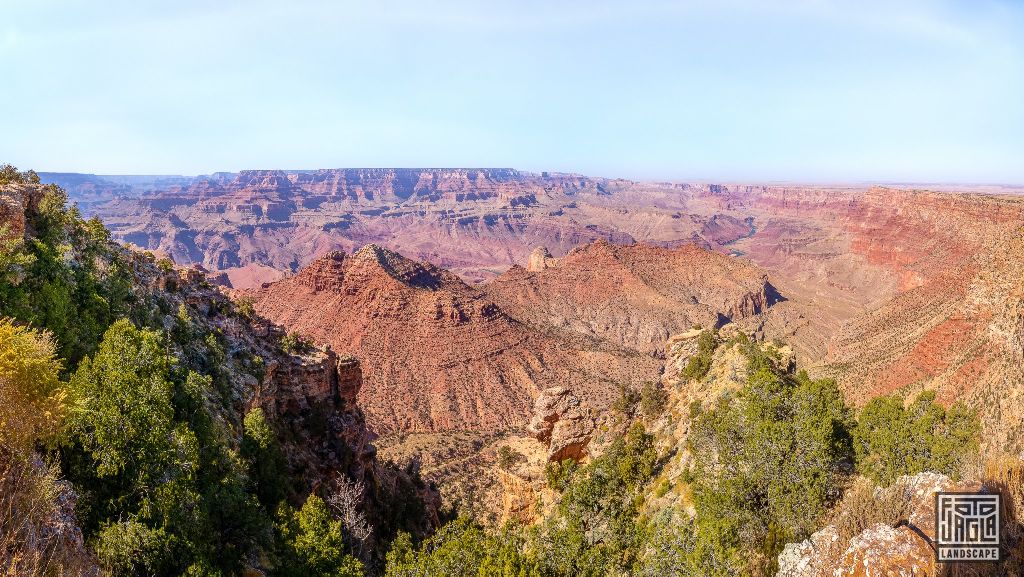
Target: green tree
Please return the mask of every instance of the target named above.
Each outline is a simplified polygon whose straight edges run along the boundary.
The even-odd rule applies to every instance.
[[[507,445],[502,445],[497,451],[497,458],[499,467],[505,470],[509,470],[517,463],[525,460],[525,456]]]
[[[160,334],[153,331],[136,329],[129,321],[122,319],[113,324],[106,333],[96,355],[83,361],[70,383],[81,402],[74,416],[77,436],[85,450],[95,461],[97,474],[102,477],[124,474],[144,486],[153,486],[173,464],[167,458],[175,454],[174,447],[184,441],[173,423],[174,409],[172,402],[173,385],[169,380],[170,361]]]
[[[342,523],[332,518],[324,501],[316,495],[310,495],[301,509],[291,515],[285,514],[286,518],[280,527],[287,553],[279,572],[282,576],[293,577],[318,577],[322,576],[343,577],[353,577],[362,576],[363,568],[361,563],[346,552]]]
[[[703,330],[700,334],[697,341],[698,349],[696,354],[689,359],[681,374],[684,379],[691,380],[695,380],[702,379],[707,374],[710,369],[714,353],[717,346],[716,332],[712,330]]]
[[[248,319],[252,319],[256,317],[255,306],[255,300],[251,297],[241,297],[235,301],[235,305],[237,313],[244,318]]]
[[[545,468],[545,477],[549,488],[558,491],[564,491],[566,487],[571,480],[574,472],[578,465],[576,461],[572,459],[565,459],[548,463]]]
[[[153,575],[162,574],[167,570],[175,539],[161,529],[154,529],[136,521],[122,521],[104,526],[100,531],[94,546],[97,558],[106,575],[113,577],[131,577],[139,575]]]
[[[639,405],[641,414],[645,417],[649,419],[656,417],[661,414],[664,410],[668,401],[668,394],[665,390],[650,382],[645,382],[641,389]]]
[[[251,480],[256,495],[267,510],[275,510],[280,501],[286,497],[288,488],[285,475],[287,464],[275,433],[266,419],[263,410],[257,406],[245,415],[243,423],[244,431],[241,446],[241,456],[247,460]]]
[[[298,354],[304,353],[312,350],[313,346],[311,342],[304,337],[294,332],[281,337],[280,344],[283,351],[287,353]]]
[[[688,443],[694,456],[692,478],[699,530],[709,539],[720,546],[741,548],[756,554],[770,566],[783,543],[805,537],[815,529],[822,515],[840,494],[840,463],[852,458],[848,429],[851,425],[850,414],[834,381],[809,379],[804,375],[791,377],[770,368],[769,362],[750,375],[747,383],[735,397],[722,399],[712,409],[698,414]],[[728,556],[724,550],[718,557]]]
[[[610,407],[613,410],[628,416],[632,415],[640,399],[640,394],[633,388],[625,384],[618,384],[619,394],[612,403]]]
[[[737,550],[724,547],[708,538],[707,532],[700,532],[692,519],[684,512],[663,509],[646,528],[646,542],[641,556],[633,573],[639,577],[686,577],[697,575],[704,577],[730,577],[737,574],[737,568],[743,566],[742,558]]]
[[[386,577],[532,577],[540,574],[536,565],[524,552],[525,540],[521,530],[513,525],[500,531],[492,532],[484,529],[463,517],[447,524],[424,542],[419,550],[415,549],[408,534],[403,532],[396,539],[387,555]]]

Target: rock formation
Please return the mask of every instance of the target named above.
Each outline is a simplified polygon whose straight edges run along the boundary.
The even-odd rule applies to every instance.
[[[30,211],[39,200],[39,195],[36,187],[11,185],[5,187],[0,197],[0,222],[2,226],[0,230],[0,241],[23,239],[26,235],[26,211]]]
[[[585,455],[596,425],[593,415],[577,396],[565,387],[551,387],[541,392],[534,405],[534,414],[526,431],[548,447],[548,461],[560,461],[566,459],[581,460]]]
[[[531,252],[527,260],[526,268],[527,272],[539,272],[555,265],[557,261],[552,256],[548,249],[542,246],[535,249]]]
[[[618,382],[636,382],[658,372],[658,363],[615,348],[586,347],[545,334],[511,317],[482,292],[464,283],[458,276],[430,264],[414,261],[375,245],[367,245],[351,255],[331,251],[292,277],[249,292],[259,313],[334,349],[360,358],[366,383],[359,395],[361,405],[367,410],[372,429],[381,433],[394,431],[495,430],[526,424],[534,398],[544,388],[563,383],[600,405],[608,403]]]

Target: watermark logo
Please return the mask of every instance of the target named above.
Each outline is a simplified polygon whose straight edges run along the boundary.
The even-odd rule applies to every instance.
[[[993,494],[938,492],[935,497],[936,527],[935,547],[937,560],[941,562],[972,561],[998,561],[1000,557],[1000,494]]]

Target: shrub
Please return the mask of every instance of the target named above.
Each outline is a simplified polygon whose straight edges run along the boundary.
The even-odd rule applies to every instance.
[[[106,574],[114,577],[142,575],[155,575],[163,573],[170,562],[174,539],[161,529],[153,529],[141,523],[133,521],[122,521],[104,526],[96,539],[95,551],[101,566]]]
[[[639,577],[668,577],[698,575],[705,577],[730,577],[737,574],[737,569],[744,564],[735,551],[724,551],[704,533],[699,532],[695,524],[688,516],[670,511],[662,511],[648,527],[646,541],[633,574]]]
[[[611,409],[628,416],[632,414],[640,400],[640,395],[637,391],[625,384],[619,384],[619,393],[615,400],[611,403]]]
[[[247,319],[252,319],[256,316],[254,299],[250,297],[242,297],[235,301],[235,303],[237,313]]]
[[[927,470],[935,471],[957,478],[965,459],[977,451],[980,426],[976,413],[959,404],[954,404],[948,411],[934,401],[934,391],[924,391],[906,408],[901,399],[894,396],[878,397],[869,402],[861,411],[853,435],[858,467],[861,472],[876,482],[887,486],[903,475],[910,475]]]
[[[294,332],[286,335],[281,338],[280,343],[282,350],[287,353],[296,354],[304,353],[310,351],[313,347],[311,342],[300,335]]]
[[[906,520],[913,510],[913,493],[898,484],[888,488],[879,488],[864,477],[858,479],[845,493],[835,512],[834,523],[837,529],[841,543],[846,543],[852,537],[877,524],[883,524],[893,527]]]
[[[664,390],[652,383],[646,382],[641,389],[639,405],[641,414],[645,417],[649,419],[659,416],[665,409],[668,399],[668,393]]]
[[[0,447],[5,446],[20,453],[28,452],[36,441],[53,439],[60,432],[68,409],[68,392],[66,386],[58,379],[63,364],[56,358],[54,341],[47,333],[13,325],[12,319],[0,319]]]
[[[156,265],[159,270],[165,273],[170,273],[174,271],[174,262],[170,259],[165,257],[157,260]]]
[[[1004,535],[1011,540],[1018,541],[1024,536],[1024,474],[1024,459],[1018,455],[1001,455],[986,459],[984,463],[980,463],[981,467],[980,477],[986,490],[995,491],[1001,494],[1003,502],[1001,513]]]
[[[498,532],[489,532],[465,518],[460,518],[447,524],[426,540],[417,551],[407,533],[401,533],[393,543],[387,555],[386,577],[533,577],[539,575],[536,563],[524,553],[524,537],[516,527],[510,527]]]
[[[497,458],[499,467],[506,470],[510,469],[517,463],[525,460],[525,456],[506,445],[502,445],[497,452]]]
[[[58,467],[18,455],[0,445],[0,575],[60,575],[71,576],[89,574],[93,563],[78,541],[80,535],[75,528],[60,520],[69,512],[61,509],[62,492],[67,491],[57,482],[60,472]]]
[[[698,347],[697,353],[689,359],[680,376],[687,380],[695,380],[702,379],[707,374],[710,369],[713,357],[717,344],[716,335],[714,331],[708,330],[703,330],[699,336],[697,341]]]
[[[614,442],[603,457],[614,463],[620,478],[629,490],[635,490],[643,485],[653,476],[657,460],[657,453],[654,447],[654,437],[646,432],[642,424],[638,422],[632,425],[624,437]]]
[[[253,354],[246,359],[245,366],[246,372],[255,378],[257,382],[262,382],[266,375],[266,364],[261,356]]]
[[[548,463],[545,468],[545,477],[549,488],[558,491],[563,491],[571,478],[577,467],[576,461],[568,459]]]

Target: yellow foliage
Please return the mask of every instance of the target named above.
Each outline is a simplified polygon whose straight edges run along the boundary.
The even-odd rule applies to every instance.
[[[68,395],[66,387],[60,380],[61,362],[56,356],[53,340],[47,333],[15,325],[11,319],[0,319],[0,446],[5,446],[19,452],[27,451],[35,441],[48,441],[59,433],[68,408]]]

